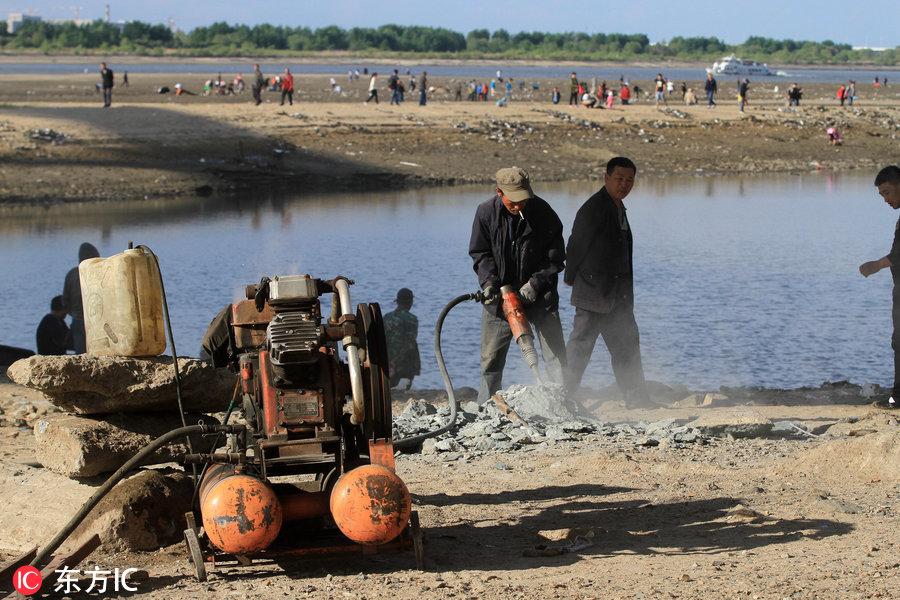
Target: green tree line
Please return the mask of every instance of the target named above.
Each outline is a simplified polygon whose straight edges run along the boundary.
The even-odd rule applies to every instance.
[[[28,50],[46,52],[117,52],[139,54],[173,54],[211,56],[274,55],[336,51],[365,55],[392,54],[418,54],[432,56],[518,58],[572,60],[624,60],[639,59],[710,60],[732,52],[744,58],[780,63],[870,63],[896,66],[900,52],[897,48],[881,52],[852,49],[851,45],[832,42],[780,40],[754,36],[737,45],[729,45],[715,37],[677,37],[653,44],[645,34],[567,32],[563,33],[527,32],[510,33],[505,30],[476,29],[465,34],[437,27],[386,25],[380,27],[343,29],[335,26],[318,28],[277,26],[268,24],[249,26],[218,22],[186,32],[174,32],[164,25],[132,21],[120,27],[99,20],[83,25],[31,21],[24,23],[14,35],[0,35],[0,45],[7,50]]]

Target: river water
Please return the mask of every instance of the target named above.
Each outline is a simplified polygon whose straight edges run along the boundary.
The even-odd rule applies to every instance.
[[[455,64],[430,64],[426,62],[402,61],[394,65],[374,65],[363,62],[331,63],[295,63],[288,58],[278,61],[265,61],[260,64],[264,73],[279,73],[288,65],[295,74],[307,74],[345,76],[349,70],[358,69],[362,73],[364,67],[384,72],[397,67],[403,74],[408,69],[417,74],[424,70],[434,77],[461,77],[488,80],[496,76],[497,68],[501,69],[503,77],[519,79],[557,79],[568,81],[569,73],[574,70],[585,80],[595,77],[599,80],[617,81],[621,76],[628,80],[643,81],[653,80],[661,70],[672,81],[692,81],[705,79],[707,65],[692,67],[672,67],[665,65],[650,67],[629,65],[611,66],[607,64],[594,66],[565,64],[543,65],[516,64],[503,65],[461,61]],[[206,74],[211,78],[221,73],[228,80],[235,74],[252,72],[252,60],[219,59],[221,60],[176,62],[162,61],[109,62],[109,66],[116,72]],[[806,83],[845,83],[852,79],[863,85],[868,85],[876,76],[883,78],[886,74],[892,82],[900,78],[895,67],[873,68],[806,68],[770,65],[771,72],[782,71],[783,76],[750,78],[762,82],[790,79]],[[70,75],[82,73],[96,74],[98,59],[84,58],[42,62],[0,62],[0,74]],[[735,80],[735,76],[718,76],[719,82]]]
[[[801,386],[842,379],[888,384],[891,377],[890,275],[885,271],[867,280],[857,273],[859,263],[888,253],[896,217],[878,197],[870,176],[810,174],[789,176],[641,179],[626,202],[635,236],[636,310],[648,379],[712,389],[725,385]],[[6,283],[0,313],[0,344],[34,348],[34,330],[76,259],[78,244],[90,240],[106,256],[122,251],[129,241],[150,245],[160,257],[180,354],[195,354],[208,321],[222,306],[238,298],[244,285],[265,275],[307,273],[326,279],[341,273],[354,279],[354,302],[378,302],[389,311],[398,287],[414,289],[423,371],[416,387],[439,387],[440,381],[432,350],[434,321],[443,305],[456,295],[478,289],[466,250],[474,208],[491,194],[487,186],[357,194],[305,195],[227,200],[199,199],[3,210],[0,214],[0,270]],[[468,303],[453,310],[444,327],[445,355],[456,384],[475,386],[478,372],[480,306]],[[597,188],[588,183],[537,185],[535,190],[555,207],[568,231],[577,208]],[[597,387],[612,382],[608,353],[600,342],[584,382]],[[515,348],[509,354],[506,383],[529,380]],[[562,320],[567,335],[573,319],[567,287],[562,286]]]

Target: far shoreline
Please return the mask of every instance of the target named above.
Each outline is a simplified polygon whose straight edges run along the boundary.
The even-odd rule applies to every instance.
[[[361,65],[390,65],[481,66],[513,66],[609,68],[706,68],[712,63],[700,61],[666,60],[650,61],[641,60],[619,61],[606,60],[600,61],[584,61],[512,58],[435,58],[406,55],[390,56],[370,56],[353,54],[341,55],[333,53],[286,55],[224,55],[220,56],[178,55],[155,56],[144,54],[105,54],[101,53],[63,54],[0,52],[0,64],[24,63],[29,64],[49,63],[70,64],[80,64],[86,61],[104,60],[110,62],[141,64],[165,64],[194,63],[200,65],[224,62],[270,62],[289,61],[294,64],[329,64],[345,66],[349,63],[357,63]],[[900,65],[879,65],[872,63],[823,64],[793,63],[771,63],[770,69],[782,67],[797,69],[847,70],[853,69],[900,72]]]

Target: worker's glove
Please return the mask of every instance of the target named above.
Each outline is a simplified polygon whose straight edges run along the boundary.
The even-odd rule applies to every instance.
[[[495,287],[491,285],[486,285],[482,291],[482,301],[483,305],[487,306],[492,305],[497,303],[499,299],[499,295]]]
[[[530,282],[525,284],[521,287],[519,291],[519,295],[525,303],[532,304],[537,300],[537,292]]]

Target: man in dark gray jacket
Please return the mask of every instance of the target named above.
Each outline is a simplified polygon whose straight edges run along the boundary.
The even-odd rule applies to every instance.
[[[499,170],[496,175],[496,196],[478,206],[472,228],[469,251],[480,286],[485,294],[481,333],[481,365],[482,377],[478,399],[481,404],[502,387],[502,374],[512,337],[511,330],[500,309],[500,287],[507,285],[513,286],[522,300],[526,316],[536,331],[546,372],[553,381],[562,383],[566,361],[565,344],[558,312],[558,273],[563,269],[565,254],[561,221],[549,204],[533,193],[527,172],[516,167]]]
[[[637,168],[629,158],[615,157],[607,163],[604,187],[585,202],[577,213],[566,250],[567,258],[564,281],[573,287],[571,301],[576,310],[574,326],[567,345],[568,368],[567,387],[572,394],[577,391],[598,336],[602,335],[609,351],[616,381],[629,406],[649,406],[641,359],[638,328],[633,314],[633,238],[623,201],[633,188]]]

